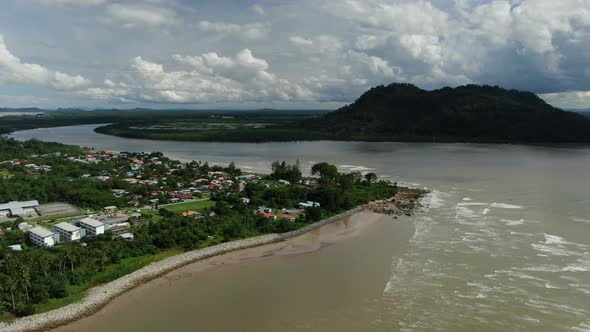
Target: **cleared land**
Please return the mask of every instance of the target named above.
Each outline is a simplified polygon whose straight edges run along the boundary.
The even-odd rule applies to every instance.
[[[208,200],[199,200],[197,201],[193,201],[173,204],[169,204],[161,207],[162,208],[175,213],[182,213],[188,211],[201,211],[207,208],[215,206],[215,202]]]
[[[80,209],[70,204],[64,203],[51,203],[49,204],[43,204],[38,207],[39,212],[42,217],[51,216],[56,216],[67,215],[76,213],[80,213]]]

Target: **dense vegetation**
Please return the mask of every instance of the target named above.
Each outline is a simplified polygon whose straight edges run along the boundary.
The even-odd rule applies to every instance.
[[[84,289],[118,278],[152,262],[183,251],[196,249],[232,240],[264,234],[290,231],[372,200],[393,196],[399,189],[387,182],[377,181],[374,174],[363,177],[358,173],[340,174],[334,165],[322,163],[313,166],[313,173],[318,176],[318,185],[308,186],[298,183],[302,176],[299,166],[278,162],[274,163],[272,175],[249,181],[241,191],[237,179],[241,172],[233,163],[226,167],[210,167],[205,163],[192,162],[172,174],[158,167],[172,167],[177,164],[158,153],[146,154],[146,160],[157,157],[164,165],[144,166],[144,176],[167,174],[167,181],[162,188],[176,188],[178,183],[193,180],[213,170],[219,170],[236,182],[234,186],[210,192],[213,203],[208,202],[198,217],[184,217],[173,209],[163,208],[145,215],[132,225],[130,230],[136,237],[131,241],[123,240],[109,231],[95,238],[85,238],[80,242],[63,243],[51,248],[39,248],[29,242],[27,233],[21,232],[16,226],[24,220],[18,219],[10,224],[2,224],[3,234],[0,238],[0,310],[5,317],[22,316],[54,308],[81,299]],[[111,204],[126,205],[125,201],[112,195],[111,189],[126,184],[118,182],[115,171],[126,173],[129,159],[114,158],[95,164],[75,163],[68,160],[65,155],[87,152],[80,148],[36,141],[20,143],[13,140],[0,139],[0,161],[18,157],[51,165],[52,171],[33,175],[20,165],[2,166],[11,176],[0,180],[0,202],[12,199],[38,199],[42,201],[60,200],[89,207]],[[277,209],[296,207],[297,202],[311,200],[321,203],[321,207],[311,208],[299,215],[295,222],[281,218],[270,219],[256,213],[259,205]],[[114,178],[106,181],[78,178],[85,173],[99,174],[109,169]],[[127,187],[131,191],[136,190],[146,196],[145,187]],[[21,244],[23,251],[11,251],[7,246]],[[290,185],[279,184],[275,179],[286,179],[293,181]]]
[[[590,142],[590,120],[576,113],[563,111],[549,105],[533,93],[505,89],[495,86],[482,86],[472,85],[428,91],[423,90],[408,84],[393,84],[388,86],[378,86],[368,91],[352,104],[327,115],[312,125],[315,129],[326,131],[338,139],[445,141],[521,142]]]
[[[370,89],[353,103],[338,110],[316,118],[277,123],[272,127],[253,129],[244,128],[232,130],[191,131],[163,130],[138,130],[125,123],[116,123],[108,126],[97,128],[97,132],[125,137],[180,140],[211,141],[246,141],[251,142],[305,140],[352,140],[375,141],[477,142],[520,143],[551,142],[590,142],[590,119],[579,114],[560,110],[549,105],[533,93],[505,89],[495,86],[484,86],[472,85],[428,91],[409,84],[391,84]]]
[[[210,111],[162,110],[135,109],[131,110],[100,110],[92,111],[68,110],[54,111],[36,115],[14,115],[0,117],[0,134],[5,134],[19,130],[76,125],[93,124],[116,123],[124,127],[157,125],[165,122],[207,124],[237,124],[262,123],[268,124],[272,127],[317,116],[326,112],[312,111],[285,111],[267,110],[245,111]],[[211,131],[196,130],[149,130],[154,135],[165,135],[160,139],[166,139],[165,134],[175,134],[174,139],[181,139],[183,133],[200,132],[207,134]],[[237,132],[250,130],[246,128],[236,130]]]
[[[32,116],[4,116],[0,122],[0,134],[23,129],[82,124],[112,123],[96,128],[95,132],[124,137],[167,140],[253,142],[308,140],[412,141],[527,143],[544,142],[590,142],[590,119],[578,113],[562,111],[549,105],[533,93],[506,89],[495,86],[471,85],[427,91],[410,84],[391,84],[370,89],[353,103],[333,112],[303,111],[157,111],[141,109],[123,111],[119,110],[107,110],[90,112],[67,110]]]

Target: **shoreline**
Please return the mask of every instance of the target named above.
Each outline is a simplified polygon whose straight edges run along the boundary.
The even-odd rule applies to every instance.
[[[354,143],[404,143],[427,144],[445,144],[493,146],[511,146],[534,147],[561,148],[573,148],[588,147],[590,142],[553,142],[549,141],[547,142],[541,141],[537,142],[517,141],[487,140],[462,140],[458,139],[452,140],[445,140],[441,139],[433,141],[431,137],[421,140],[416,139],[412,140],[397,139],[391,140],[361,140],[339,139],[320,139],[286,140],[252,141],[230,141],[208,140],[182,140],[155,138],[141,138],[109,134],[95,131],[96,128],[108,125],[113,123],[79,123],[81,124],[54,126],[45,126],[29,128],[18,128],[9,132],[0,133],[0,136],[17,139],[14,135],[15,133],[35,130],[44,129],[85,126],[96,126],[91,132],[109,137],[122,138],[132,140],[171,142],[196,143],[216,143],[239,144],[255,144],[278,143],[309,142],[331,142]],[[47,142],[57,142],[53,140],[43,140]],[[29,138],[25,139],[18,139],[22,141],[32,139]],[[72,145],[71,143],[63,143],[61,144]]]
[[[364,205],[350,210],[315,223],[295,231],[278,234],[270,234],[218,244],[213,246],[183,253],[151,264],[108,283],[92,288],[81,301],[46,312],[20,318],[10,322],[0,323],[0,331],[45,331],[56,328],[92,315],[104,307],[110,302],[119,296],[139,286],[187,265],[210,258],[236,251],[281,242],[303,235],[319,228],[359,213],[366,209]]]

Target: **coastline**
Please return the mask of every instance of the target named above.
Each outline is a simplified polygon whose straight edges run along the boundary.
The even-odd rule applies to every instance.
[[[56,328],[89,316],[100,310],[112,300],[128,291],[189,264],[235,251],[281,242],[303,235],[324,226],[346,218],[363,211],[365,207],[361,206],[320,221],[298,230],[280,234],[270,234],[228,242],[205,248],[183,253],[146,266],[120,278],[103,285],[92,288],[89,292],[81,301],[56,309],[46,312],[20,318],[13,321],[0,324],[0,330],[13,332],[22,331],[45,331]]]

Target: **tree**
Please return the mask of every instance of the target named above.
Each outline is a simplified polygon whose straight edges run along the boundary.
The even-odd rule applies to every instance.
[[[330,185],[334,184],[337,180],[339,176],[338,170],[337,170],[336,166],[325,162],[324,162],[313,165],[311,170],[313,175],[320,175],[320,185]]]
[[[370,185],[375,181],[377,180],[377,175],[374,173],[367,173],[366,175],[365,173],[365,178],[368,184]]]
[[[320,221],[321,219],[322,211],[321,213],[321,208],[317,207],[310,207],[305,210],[305,214],[306,218],[307,219],[311,221]]]
[[[295,164],[288,164],[284,161],[282,162],[276,161],[272,163],[272,172],[270,176],[275,180],[286,180],[292,183],[297,183],[301,181],[302,175],[298,162]]]

